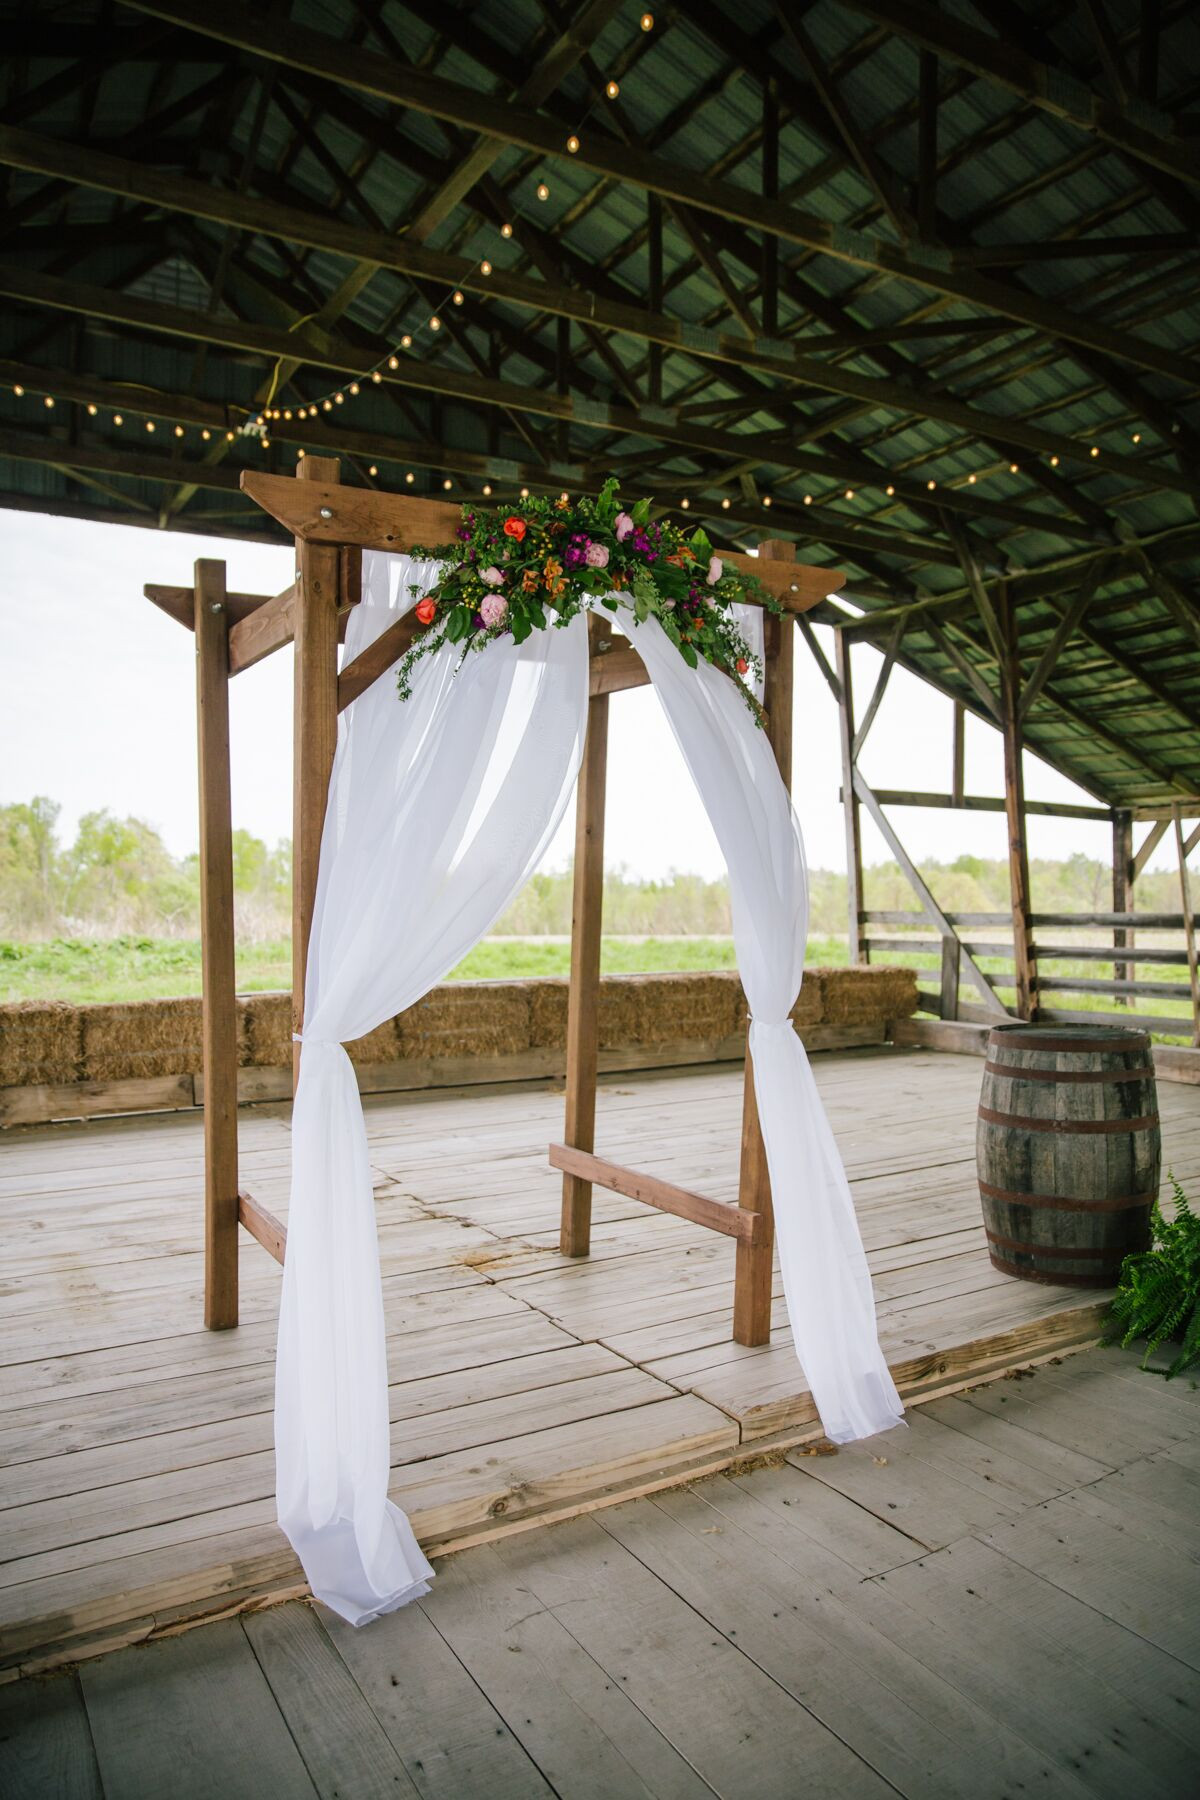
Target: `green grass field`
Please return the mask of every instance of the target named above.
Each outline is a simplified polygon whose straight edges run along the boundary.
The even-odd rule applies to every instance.
[[[195,940],[123,937],[107,940],[52,940],[30,943],[0,942],[0,1000],[55,1000],[77,1003],[166,998],[198,994],[201,990],[200,945]],[[733,969],[736,965],[731,937],[626,937],[610,936],[603,939],[602,970],[611,974]],[[497,979],[568,974],[570,945],[565,938],[491,938],[478,945],[452,973],[451,979]],[[290,943],[286,938],[242,947],[237,956],[237,983],[241,993],[285,989],[290,986]],[[1187,1035],[1189,1007],[1186,969],[1169,966],[1151,970],[1154,978],[1180,985],[1180,1000],[1142,1001],[1138,1010],[1163,1016],[1180,1015],[1180,1035]],[[810,966],[843,966],[847,960],[846,940],[828,936],[809,939],[807,960]],[[929,953],[887,953],[876,960],[916,968],[925,986],[937,987],[937,970]],[[1072,1010],[1110,1012],[1113,1004],[1107,995],[1053,993],[1047,1003]],[[1046,964],[1056,976],[1111,977],[1111,964],[1083,962]],[[999,959],[980,959],[982,969],[996,975],[1008,970]],[[1013,992],[1000,987],[1000,997],[1011,1005]],[[976,997],[963,983],[964,998]]]

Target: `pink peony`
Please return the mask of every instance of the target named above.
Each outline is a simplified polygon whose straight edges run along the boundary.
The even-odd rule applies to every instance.
[[[589,542],[585,555],[585,562],[590,568],[603,569],[607,567],[610,559],[609,549],[605,545],[595,542]]]
[[[713,586],[721,580],[723,573],[723,564],[720,558],[714,555],[710,560],[707,573],[707,582]]]
[[[634,530],[634,522],[628,514],[622,511],[617,514],[614,524],[615,535],[619,541],[624,541]]]
[[[479,610],[485,625],[490,628],[501,625],[505,620],[508,609],[507,603],[503,596],[495,593],[489,593],[482,598]]]
[[[486,584],[495,587],[502,585],[505,576],[496,566],[491,566],[481,571],[480,579]]]

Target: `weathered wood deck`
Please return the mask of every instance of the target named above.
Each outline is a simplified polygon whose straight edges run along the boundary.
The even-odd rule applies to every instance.
[[[559,1179],[546,1165],[546,1143],[560,1132],[561,1096],[548,1082],[500,1089],[394,1096],[367,1102],[382,1240],[392,1380],[394,1494],[432,1550],[592,1509],[817,1433],[779,1300],[773,1345],[750,1351],[730,1343],[733,1243],[617,1196],[597,1194],[594,1256],[566,1263],[556,1253]],[[7,1136],[0,1145],[4,1302],[0,1318],[0,1458],[5,1466],[0,1523],[0,1661],[9,1670],[36,1668],[170,1630],[179,1621],[294,1590],[299,1574],[272,1515],[271,1362],[280,1271],[260,1247],[244,1238],[242,1327],[220,1335],[201,1330],[200,1128],[194,1118],[97,1122]],[[1010,1281],[987,1263],[972,1171],[979,1062],[930,1052],[818,1057],[817,1074],[852,1177],[875,1280],[885,1347],[906,1393],[931,1394],[1095,1336],[1095,1295]],[[610,1079],[601,1086],[599,1149],[725,1199],[735,1194],[741,1070],[723,1068]],[[244,1178],[269,1207],[286,1211],[287,1109],[267,1107],[242,1117]],[[1188,1181],[1200,1174],[1200,1112],[1193,1089],[1161,1086],[1167,1161]],[[872,1467],[857,1453],[830,1468]]]
[[[8,1800],[213,1800],[373,1800],[386,1795],[432,1800],[796,1800],[797,1796],[996,1800],[1024,1793],[1062,1800],[1183,1800],[1193,1794],[1200,1737],[1200,1577],[1192,1551],[1200,1490],[1200,1396],[1186,1380],[1167,1386],[1137,1368],[1134,1353],[1098,1350],[930,1404],[887,1442],[715,1477],[446,1558],[428,1598],[357,1633],[311,1603],[291,1602],[82,1663],[78,1672],[0,1687],[0,1789]]]

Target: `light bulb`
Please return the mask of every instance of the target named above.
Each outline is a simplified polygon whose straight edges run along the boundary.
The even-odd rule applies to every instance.
[[[771,506],[772,502],[771,496],[767,495],[762,498],[762,504],[764,508],[768,508]]]
[[[379,385],[382,381],[382,373],[377,369],[372,371],[371,378],[372,382]]]
[[[342,392],[337,392],[334,396],[335,403],[339,405],[343,404],[345,396]]]
[[[176,425],[174,429],[174,434],[177,439],[181,438],[185,435],[184,431],[184,427],[180,425]]]
[[[236,433],[231,430],[227,430],[226,435],[226,441],[231,443],[235,441]]]
[[[807,506],[812,504],[813,500],[811,493],[806,493],[803,498],[803,503]]]
[[[935,490],[937,485],[936,480],[930,478],[927,482],[927,487],[929,491]]]
[[[522,487],[520,490],[520,497],[524,499],[529,497],[529,491],[528,487]]]
[[[685,496],[681,500],[680,504],[682,509],[687,510],[690,506],[689,498]]]
[[[487,278],[492,272],[492,266],[491,262],[485,259],[480,263],[480,273]]]
[[[1099,446],[1093,445],[1090,450],[1090,454],[1093,458],[1098,457],[1100,453]]]
[[[435,314],[430,321],[430,327],[435,332],[441,329],[441,323],[440,318]]]
[[[388,361],[388,368],[394,371],[399,368],[399,360],[394,354],[389,356]]]
[[[548,201],[550,195],[550,190],[548,185],[544,182],[540,182],[537,187],[536,192],[537,199],[542,202]]]
[[[620,90],[617,80],[609,80],[606,85],[605,90],[606,95],[609,100],[614,100],[619,96]]]
[[[13,392],[16,397],[23,397],[25,392],[24,386],[18,383],[13,386]]]
[[[456,306],[461,306],[464,302],[464,294],[457,289],[452,296],[453,302]]]
[[[406,333],[402,337],[400,341],[402,348],[407,349],[411,348],[413,342],[411,335]]]
[[[640,27],[643,32],[650,32],[654,26],[654,17],[650,12],[646,12],[641,16]]]
[[[443,489],[449,491],[452,487],[452,480],[449,478],[445,478],[442,483]]]
[[[731,507],[731,502],[728,496],[722,498],[721,505],[723,510],[727,510]]]
[[[893,497],[895,493],[895,489],[893,485],[889,485],[885,490],[887,497]]]
[[[323,410],[327,412],[332,411],[332,401],[327,397],[322,403]]]
[[[972,485],[976,484],[977,476],[972,472],[968,477],[968,484]]]
[[[289,421],[293,418],[293,414],[291,409],[285,409],[283,417]],[[357,391],[356,389],[351,391]]]
[[[145,424],[145,428],[148,433],[153,433],[156,428],[155,422],[152,420],[147,420]]]
[[[203,428],[201,433],[202,440],[206,442],[211,440],[211,431],[207,428]]]
[[[98,406],[94,403],[88,403],[87,408],[88,415],[92,417],[96,416],[98,412]]]
[[[1132,434],[1132,442],[1137,445],[1141,440],[1141,432]]]
[[[406,484],[412,484],[415,479],[414,473],[411,471],[407,471],[405,477]]]
[[[500,227],[501,236],[506,239],[511,239],[513,232],[513,228],[510,222],[503,222]]]
[[[848,488],[845,492],[844,498],[848,501],[852,501],[855,497],[855,492],[852,488]]]
[[[1059,457],[1055,455],[1050,457],[1050,467],[1059,467]]]
[[[297,452],[297,460],[303,460],[306,454],[305,448],[300,447]]]
[[[352,382],[349,386],[349,393],[353,396],[357,396],[360,391],[359,384],[356,382]]]
[[[54,397],[49,395],[44,397],[44,406],[49,409],[53,409],[55,405],[55,401]]]
[[[491,497],[493,490],[490,483],[485,483],[482,488],[482,492],[485,497]]]
[[[1011,463],[1009,466],[1010,473],[1015,474],[1019,473],[1019,465],[1015,463]]]
[[[376,465],[373,464],[369,466],[369,475],[375,478],[378,474],[378,469]]]
[[[566,147],[569,153],[573,154],[577,153],[580,147],[580,139],[575,135],[570,135],[566,141]]]
[[[113,419],[114,425],[120,427],[123,423],[123,415],[119,413],[115,413]]]

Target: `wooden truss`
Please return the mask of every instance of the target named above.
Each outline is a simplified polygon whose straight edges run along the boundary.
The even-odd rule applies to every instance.
[[[238,1181],[237,1055],[228,702],[229,679],[289,642],[295,644],[293,816],[293,1030],[302,1030],[306,967],[326,798],[336,745],[338,713],[396,663],[419,629],[409,613],[339,672],[336,659],[347,613],[360,599],[362,550],[400,551],[449,538],[460,521],[457,505],[340,486],[337,460],[309,456],[293,478],[246,473],[241,484],[250,497],[294,535],[295,582],[273,598],[227,592],[223,562],[198,561],[193,588],[147,586],[146,596],[196,631],[202,916],[206,1261],[205,1324],[215,1330],[238,1323],[238,1227],[243,1227],[282,1263],[287,1229]],[[774,1229],[769,1180],[747,1056],[738,1205],[731,1207],[594,1154],[608,709],[611,694],[651,680],[635,648],[614,642],[607,619],[591,618],[590,711],[578,790],[567,1049],[565,1142],[550,1146],[550,1162],[564,1173],[560,1249],[570,1257],[589,1252],[592,1186],[599,1185],[732,1237],[736,1241],[734,1339],[749,1346],[769,1340]],[[771,540],[757,557],[729,553],[724,560],[752,572],[783,603],[784,617],[765,617],[765,729],[785,781],[790,784],[794,634],[791,619],[819,604],[840,578],[833,572],[796,563],[793,544]]]

